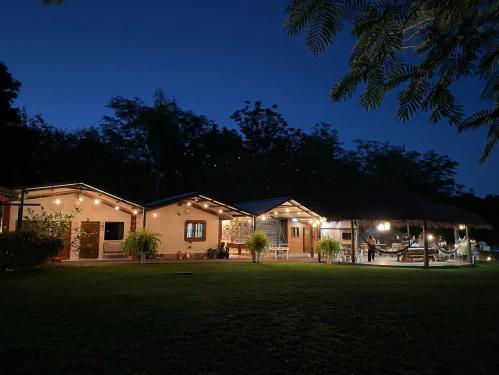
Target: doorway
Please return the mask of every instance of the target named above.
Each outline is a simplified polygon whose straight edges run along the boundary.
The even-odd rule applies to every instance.
[[[99,254],[99,244],[100,226],[100,222],[83,221],[81,225],[82,233],[80,244],[80,258],[89,259],[94,259],[98,258]]]

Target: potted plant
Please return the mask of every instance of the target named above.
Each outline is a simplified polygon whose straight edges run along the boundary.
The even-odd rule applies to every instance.
[[[146,255],[150,257],[155,256],[157,253],[158,244],[161,242],[159,239],[160,234],[150,231],[144,228],[129,233],[126,238],[123,244],[123,251],[127,254],[131,254],[136,253],[140,254],[140,263],[144,264]]]
[[[336,257],[340,254],[341,250],[341,246],[340,242],[330,238],[326,236],[327,237],[323,237],[317,241],[317,251],[322,254],[327,254],[328,258],[328,263],[330,264],[332,263],[332,259]]]
[[[246,244],[251,253],[256,255],[256,262],[259,263],[260,261],[260,255],[262,251],[270,247],[271,242],[269,238],[265,232],[258,230],[253,233],[248,240]]]

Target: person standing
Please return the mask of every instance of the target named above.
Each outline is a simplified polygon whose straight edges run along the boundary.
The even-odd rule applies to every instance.
[[[368,254],[368,262],[374,261],[375,257],[376,243],[376,241],[372,235],[369,235],[368,240],[367,238]]]

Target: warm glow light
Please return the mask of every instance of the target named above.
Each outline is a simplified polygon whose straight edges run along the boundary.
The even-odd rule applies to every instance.
[[[193,204],[190,202],[188,202],[187,205],[190,206]]]
[[[208,208],[208,204],[204,204],[204,208]]]
[[[378,224],[377,228],[379,232],[380,231],[389,231],[391,226],[390,222],[386,221],[385,222]]]
[[[81,202],[84,200],[83,197],[80,196],[79,198],[78,196],[78,200]]]
[[[133,210],[133,214],[136,215],[138,214],[138,211],[137,210]]]
[[[311,219],[309,219],[309,223],[312,223],[314,221]]]
[[[317,225],[317,223],[313,223],[312,226],[315,228]]]
[[[433,240],[434,238],[435,237],[431,234],[428,234],[427,236],[428,240]]]
[[[276,211],[275,210],[274,215],[277,215],[279,213]]]
[[[153,216],[155,219],[157,217],[157,213],[153,213],[152,217]]]
[[[221,213],[223,212],[221,208],[219,211],[218,209],[218,213],[222,214]]]
[[[488,262],[492,260],[492,259],[489,255],[486,259]]]
[[[94,202],[94,204],[98,205],[98,203],[99,205],[101,201],[99,199],[95,199]]]
[[[293,218],[292,221],[294,222],[298,222],[298,219],[297,218]]]
[[[460,224],[459,226],[459,230],[463,230],[467,227],[463,224]]]
[[[252,219],[250,218],[248,218],[248,222],[251,223],[252,221]]]
[[[116,209],[114,210],[119,210],[120,209],[119,206],[116,205],[114,208]]]
[[[264,214],[261,218],[262,220],[266,220],[266,216]]]
[[[61,200],[59,199],[55,199],[54,203],[57,205],[61,204]]]

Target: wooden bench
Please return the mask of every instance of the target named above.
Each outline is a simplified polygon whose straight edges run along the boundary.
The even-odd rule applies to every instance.
[[[123,250],[123,242],[121,241],[104,241],[103,244],[103,256],[106,257],[126,257],[126,256]]]
[[[424,248],[411,248],[402,254],[401,262],[423,262],[424,260]],[[436,260],[438,253],[439,252],[435,249],[431,249],[431,248],[428,250],[429,260],[433,261],[437,261]]]

